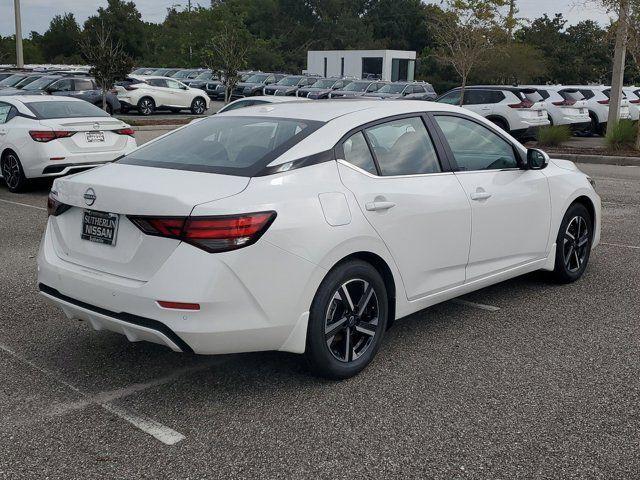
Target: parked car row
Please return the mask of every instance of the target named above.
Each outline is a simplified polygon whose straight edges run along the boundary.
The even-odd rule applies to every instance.
[[[460,87],[451,90],[438,98],[438,102],[462,106],[483,116],[514,136],[523,139],[534,137],[540,127],[552,125],[566,125],[576,134],[603,134],[606,130],[609,111],[610,87],[589,85],[531,85],[511,86],[489,85],[473,85],[465,87],[462,102],[460,102],[462,91]],[[633,87],[624,87],[620,110],[620,118],[637,120],[640,116],[640,89]]]
[[[102,91],[97,85],[95,80],[84,71],[54,71],[50,70],[46,72],[0,72],[0,97],[20,95],[54,95],[79,98],[102,108]],[[110,115],[120,110],[120,104],[116,95],[110,92],[106,96],[106,110]]]

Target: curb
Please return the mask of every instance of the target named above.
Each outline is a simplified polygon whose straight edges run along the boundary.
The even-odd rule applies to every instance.
[[[627,157],[619,156],[597,155],[569,154],[550,152],[548,153],[552,158],[568,160],[575,163],[594,164],[614,165],[621,166],[636,166],[640,167],[640,157]]]

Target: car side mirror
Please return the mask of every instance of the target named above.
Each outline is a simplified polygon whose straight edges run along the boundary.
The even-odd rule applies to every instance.
[[[549,164],[550,158],[548,154],[542,150],[533,148],[527,149],[527,168],[533,170],[540,170],[545,168]]]

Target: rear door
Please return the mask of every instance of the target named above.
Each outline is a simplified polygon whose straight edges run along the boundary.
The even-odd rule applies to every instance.
[[[352,133],[338,148],[339,170],[342,181],[355,196],[364,215],[386,244],[400,270],[408,299],[413,300],[464,283],[471,231],[470,207],[464,191],[446,163],[441,163],[442,152],[436,139],[428,133],[426,117],[416,115],[388,119]]]
[[[546,249],[550,230],[551,209],[549,188],[546,176],[542,171],[521,169],[519,159],[513,145],[498,132],[476,120],[461,115],[437,113],[434,118],[442,133],[457,178],[462,186],[471,205],[473,230],[466,274],[467,282],[547,257]]]
[[[494,110],[491,91],[482,89],[471,89],[465,91],[463,107],[485,117],[490,116]]]

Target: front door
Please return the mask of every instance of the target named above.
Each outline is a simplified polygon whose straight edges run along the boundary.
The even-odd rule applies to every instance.
[[[340,176],[346,187],[353,192],[366,218],[385,243],[399,268],[408,299],[413,300],[464,283],[471,231],[471,216],[469,202],[463,189],[453,172],[444,172],[434,145],[421,115],[383,122],[357,132],[347,139],[338,150]]]
[[[545,174],[539,170],[526,170],[521,168],[521,163],[512,144],[492,129],[472,119],[459,116],[436,114],[435,119],[447,142],[457,166],[456,176],[469,198],[472,214],[472,233],[467,272],[467,282],[546,257],[550,228],[551,210],[549,186]]]

